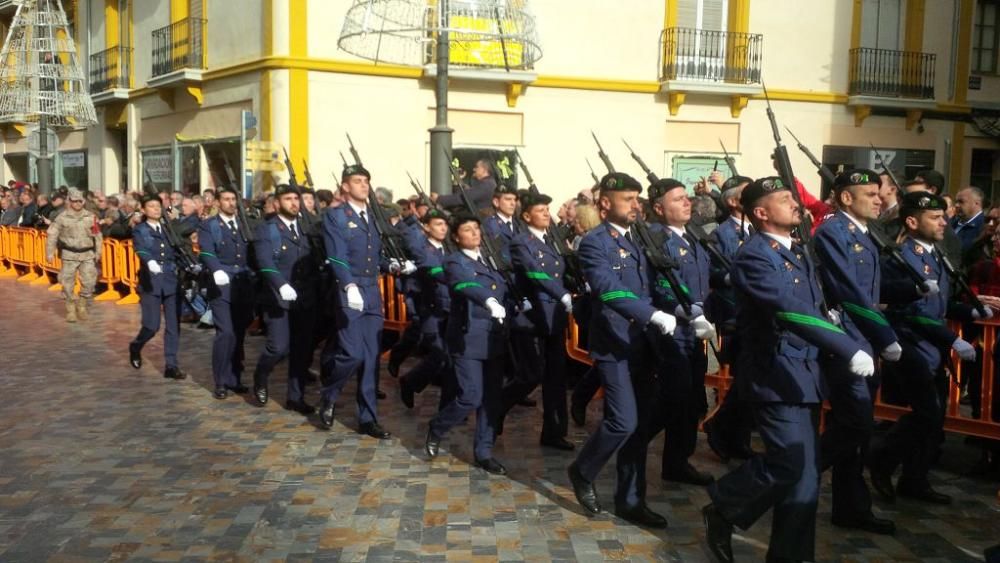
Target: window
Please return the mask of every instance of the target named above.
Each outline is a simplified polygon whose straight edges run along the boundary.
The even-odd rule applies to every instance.
[[[901,27],[903,23],[902,12],[902,0],[863,0],[862,20],[861,47],[892,50],[900,50]]]
[[[997,72],[998,45],[998,27],[1000,27],[1000,3],[995,0],[979,0],[973,26],[972,51],[972,58],[971,65],[973,73],[984,73],[991,74]]]
[[[727,31],[728,0],[682,0],[678,3],[677,16],[677,27],[717,31]]]

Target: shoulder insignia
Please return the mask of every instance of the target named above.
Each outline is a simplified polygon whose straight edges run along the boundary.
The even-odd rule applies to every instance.
[[[856,225],[852,222],[850,223],[848,223],[847,228],[849,232],[854,233],[856,230]]]
[[[775,250],[778,250],[780,246],[780,243],[773,239],[771,239],[769,243],[771,248]]]
[[[617,230],[609,227],[608,231],[612,238],[616,239],[617,237],[618,239],[619,234]]]
[[[922,255],[924,252],[924,247],[918,243],[914,242],[914,252],[919,255]]]

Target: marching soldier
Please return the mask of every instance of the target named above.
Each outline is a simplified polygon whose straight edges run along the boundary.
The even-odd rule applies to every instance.
[[[132,231],[135,253],[140,258],[139,287],[141,314],[141,329],[129,346],[130,362],[133,368],[140,369],[142,365],[141,349],[160,329],[160,318],[162,309],[164,324],[164,347],[165,365],[164,378],[185,379],[187,375],[178,368],[179,327],[182,293],[177,253],[168,240],[161,201],[156,195],[147,195],[142,198],[142,207],[145,220],[134,227]]]
[[[588,348],[605,391],[604,419],[581,449],[576,459],[568,468],[569,479],[578,502],[591,515],[603,511],[593,484],[604,465],[616,454],[617,480],[614,512],[625,520],[648,527],[662,528],[667,526],[665,518],[649,509],[645,502],[645,472],[648,435],[649,402],[653,386],[652,359],[648,329],[655,329],[661,336],[673,333],[677,321],[672,315],[655,309],[651,302],[647,261],[632,231],[632,224],[638,220],[642,187],[634,178],[622,173],[611,173],[602,178],[598,204],[606,219],[584,237],[579,246],[579,257],[584,274],[591,288],[593,305]]]
[[[201,261],[211,274],[211,280],[207,289],[215,332],[212,351],[212,367],[215,386],[213,396],[220,400],[225,399],[229,392],[246,393],[248,388],[240,382],[244,364],[244,336],[254,314],[254,285],[255,277],[248,265],[250,248],[238,224],[240,219],[237,213],[237,194],[232,186],[223,186],[217,190],[218,214],[202,221],[199,227],[198,234]]]
[[[873,444],[868,462],[873,488],[890,503],[898,495],[936,504],[950,504],[951,497],[933,489],[928,479],[929,468],[943,429],[948,386],[944,363],[953,349],[963,361],[973,361],[977,357],[974,347],[951,331],[945,322],[946,315],[966,321],[978,318],[979,314],[965,306],[950,302],[950,281],[943,268],[937,244],[944,240],[946,201],[941,197],[928,191],[907,192],[901,199],[899,216],[905,237],[900,246],[901,255],[911,267],[924,276],[929,290],[921,297],[906,305],[891,305],[887,314],[899,338],[903,350],[897,369],[906,376],[900,388],[911,409],[894,424],[880,443]],[[886,268],[887,288],[901,286],[912,294],[913,284],[901,268],[894,264]],[[893,487],[892,474],[901,463],[902,474],[897,485]]]
[[[333,426],[335,402],[347,380],[357,374],[359,378],[357,396],[359,432],[380,439],[388,439],[392,435],[378,424],[376,399],[379,356],[384,315],[378,281],[379,272],[388,268],[381,256],[382,242],[368,204],[371,174],[359,164],[343,169],[341,189],[345,198],[345,204],[328,210],[324,218],[324,241],[335,284],[337,319],[336,338],[330,337],[323,353],[322,403],[320,409],[320,425],[327,429]],[[409,260],[402,268],[402,273],[410,274],[416,267]]]
[[[819,484],[817,464],[817,425],[823,385],[817,361],[821,353],[830,353],[849,362],[848,367],[855,376],[871,377],[874,373],[874,360],[850,336],[830,321],[820,307],[823,300],[812,263],[804,248],[792,240],[792,233],[801,224],[802,210],[789,188],[777,176],[758,179],[741,194],[741,206],[758,231],[741,248],[732,269],[732,280],[737,296],[741,362],[745,369],[739,381],[744,400],[752,402],[757,426],[767,450],[710,485],[708,490],[712,503],[702,508],[709,548],[721,561],[732,561],[731,537],[733,524],[745,530],[773,507],[773,521],[768,553],[768,561],[814,560],[815,524]]]
[[[48,229],[46,255],[50,262],[54,259],[56,250],[59,250],[62,264],[58,278],[66,303],[66,322],[88,319],[88,306],[92,303],[94,287],[98,276],[97,267],[101,259],[102,245],[102,235],[95,215],[84,209],[84,196],[78,189],[70,189],[68,194],[69,208],[54,219]],[[79,299],[75,299],[74,290],[78,271],[81,286]]]
[[[439,454],[440,442],[450,429],[463,422],[470,413],[476,412],[476,427],[474,441],[474,456],[477,466],[492,474],[503,475],[508,471],[492,454],[499,411],[503,364],[499,360],[505,350],[508,289],[504,276],[487,265],[480,252],[481,237],[480,220],[466,211],[452,215],[450,230],[458,249],[446,257],[444,263],[445,276],[452,293],[451,308],[446,335],[446,345],[453,362],[458,390],[457,396],[430,421],[425,443],[425,452],[431,460]]]
[[[723,357],[720,362],[727,363],[734,383],[711,419],[705,421],[704,425],[708,446],[726,463],[730,458],[747,459],[754,455],[750,443],[753,421],[748,404],[739,398],[739,385],[734,382],[740,377],[741,367],[736,360],[739,355],[739,340],[735,331],[736,308],[729,268],[713,259],[712,284],[714,291],[710,298],[711,305],[706,315],[721,328]],[[720,199],[729,211],[729,215],[712,233],[720,253],[732,263],[738,250],[749,237],[752,231],[751,223],[745,218],[739,203],[742,192],[753,180],[742,176],[734,176],[723,183]]]
[[[415,264],[418,269],[413,277],[419,284],[417,295],[418,317],[420,321],[420,335],[428,351],[418,364],[399,379],[399,385],[401,400],[407,408],[414,408],[414,393],[419,393],[436,379],[442,388],[439,404],[442,408],[453,398],[453,394],[448,357],[444,341],[444,337],[451,308],[449,288],[444,272],[445,242],[449,232],[448,222],[443,213],[434,209],[424,212],[420,218],[421,230],[411,229],[408,245],[415,258]]]
[[[519,233],[521,228],[514,216],[518,202],[518,195],[516,189],[501,183],[495,188],[493,196],[493,205],[495,212],[484,219],[482,229],[485,235],[502,242],[504,255],[509,258],[509,246],[515,235]]]
[[[521,368],[516,376],[504,387],[500,424],[512,408],[530,394],[538,385],[542,384],[543,422],[540,440],[541,445],[568,451],[575,448],[566,438],[568,426],[565,337],[567,317],[573,306],[572,298],[563,282],[566,267],[546,232],[552,221],[549,209],[551,198],[542,194],[535,195],[528,193],[521,199],[521,218],[525,228],[513,237],[510,246],[510,254],[521,286],[525,287],[531,307],[520,316],[525,321],[512,334],[513,349]]]
[[[255,368],[253,392],[256,406],[264,407],[269,399],[268,379],[273,368],[283,359],[288,358],[288,379],[286,408],[308,416],[316,409],[305,401],[304,388],[314,344],[313,333],[318,312],[319,275],[313,259],[311,241],[300,220],[300,195],[297,187],[281,184],[274,191],[279,213],[259,225],[255,232],[254,250],[260,273],[268,287],[261,296],[264,306],[263,317],[267,327],[267,342]]]
[[[692,206],[683,183],[667,177],[652,184],[648,193],[656,223],[650,226],[650,231],[664,234],[663,251],[678,263],[677,277],[682,287],[672,287],[666,279],[658,278],[652,292],[654,305],[661,310],[671,311],[679,322],[671,337],[660,339],[654,348],[658,377],[658,406],[662,409],[651,429],[650,438],[654,437],[662,424],[666,434],[661,473],[661,477],[666,480],[703,486],[713,482],[713,476],[696,469],[688,460],[696,449],[699,421],[707,412],[707,402],[704,390],[704,380],[708,365],[703,341],[715,338],[715,329],[704,316],[703,307],[709,292],[709,254],[687,235],[684,228],[691,218]],[[677,292],[682,292],[691,303],[689,312],[680,303]]]

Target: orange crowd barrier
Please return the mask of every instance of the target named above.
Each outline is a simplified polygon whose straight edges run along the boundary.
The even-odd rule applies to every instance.
[[[127,288],[128,294],[124,296],[115,302],[118,305],[139,304],[139,297],[137,290],[139,279],[139,272],[140,262],[138,257],[134,251],[134,245],[132,240],[120,241],[118,248],[121,250],[115,254],[116,266],[121,283]]]
[[[0,279],[5,278],[16,278],[18,274],[11,259],[11,235],[6,227],[0,227]]]
[[[381,294],[383,298],[383,307],[385,316],[384,329],[402,333],[407,324],[407,313],[405,301],[405,297],[395,289],[396,279],[394,276],[384,275],[379,277],[379,285]]]
[[[98,293],[95,297],[95,301],[119,301],[122,297],[121,293],[116,289],[116,285],[121,281],[121,269],[118,263],[117,256],[124,252],[121,248],[122,243],[116,239],[103,238],[102,245],[100,268],[98,283],[104,284],[104,291]]]

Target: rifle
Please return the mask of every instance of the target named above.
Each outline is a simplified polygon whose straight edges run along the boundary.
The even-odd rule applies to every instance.
[[[873,143],[869,143],[875,155],[878,164],[882,169],[888,175],[890,179],[897,188],[901,190],[902,186],[898,181],[891,169],[886,166],[883,157]]]
[[[297,189],[301,194],[303,187],[298,183],[293,163],[291,161],[285,147],[283,145],[284,161],[285,165],[289,173],[289,185]],[[301,206],[299,216],[304,224],[303,232],[309,234],[313,234],[315,230],[316,218]],[[316,258],[321,264],[326,262],[325,258],[318,256],[322,252],[314,247],[313,253],[316,254]]]
[[[958,288],[957,294],[968,298],[975,310],[980,314],[980,318],[985,319],[987,314],[983,304],[971,289],[964,278],[947,257],[938,245],[935,243],[935,250],[945,270],[954,283]]]
[[[169,217],[161,217],[160,223],[163,228],[163,232],[167,241],[181,262],[181,266],[182,270],[193,276],[197,276],[202,271],[202,265],[194,255],[193,250],[189,245],[185,245],[180,237],[173,228]],[[156,184],[148,170],[144,168],[144,173],[149,184],[153,189],[154,194],[158,188]]]
[[[770,123],[776,147],[774,153],[777,164],[778,174],[782,181],[790,190],[801,211],[801,223],[796,229],[800,241],[806,248],[806,252],[811,252],[809,244],[812,230],[812,220],[806,211],[798,191],[787,149],[782,142],[776,119],[767,94],[766,85],[763,90],[767,104],[766,112]]]
[[[732,176],[739,176],[735,166],[734,159],[730,155],[727,150],[720,137],[719,142],[721,147],[724,153],[724,159],[731,172]]]
[[[371,212],[374,226],[382,241],[383,253],[388,259],[397,261],[401,266],[408,258],[405,247],[399,239],[399,234],[392,226],[385,214],[385,210],[376,199],[374,189],[368,188],[368,206]],[[346,135],[350,144],[349,149],[357,166],[364,166],[349,134]]]
[[[304,174],[307,182],[310,189],[315,189],[315,185],[308,167],[307,161],[303,158]]]
[[[589,163],[589,159],[585,159],[587,163],[589,170],[590,170],[590,174],[595,184],[599,184],[600,180],[598,176],[596,174],[590,162]]]
[[[641,219],[637,217],[636,221],[632,223],[631,230],[636,233],[636,244],[642,251],[650,265],[656,272],[664,277],[674,291],[675,296],[686,314],[691,315],[693,303],[689,295],[684,292],[681,284],[674,270],[679,269],[679,264],[663,250],[666,237],[666,233],[655,236]],[[615,173],[615,169],[609,158],[603,149],[594,132],[591,133],[598,147],[598,155],[610,173]]]
[[[547,233],[557,254],[563,258],[565,266],[564,283],[569,291],[574,294],[584,294],[584,286],[581,266],[575,252],[567,246],[566,241],[557,230],[554,225],[550,222]],[[540,192],[519,152],[515,149],[518,164],[529,184],[529,192],[537,196]]]
[[[248,244],[256,241],[253,232],[249,227],[249,220],[247,216],[243,198],[242,189],[229,162],[228,156],[223,152],[225,171],[236,194],[237,212],[237,224],[241,235]]]
[[[426,194],[419,182],[407,171],[411,186],[412,186],[418,195],[418,200],[423,202],[437,211],[444,214],[444,211],[436,202],[431,200]],[[454,243],[450,237],[446,237],[442,244],[445,248],[446,252],[450,253],[456,250]]]
[[[300,186],[297,181],[294,167],[290,160],[287,150],[283,145],[282,149],[284,154],[284,163],[289,173],[289,185],[300,189]]]
[[[731,268],[731,262],[713,243],[708,235],[701,226],[695,225],[689,221],[684,230],[693,238],[727,270]],[[646,175],[651,184],[656,183],[659,179],[656,175],[635,152],[629,144],[623,138],[622,140],[630,152],[631,156],[640,166]]]
[[[819,161],[816,157],[794,134],[786,125],[785,129],[793,138],[799,148],[817,169],[817,171],[823,182],[821,186],[821,192],[820,196],[821,200],[825,201],[829,198],[830,192],[835,181],[835,174],[829,168]]]

